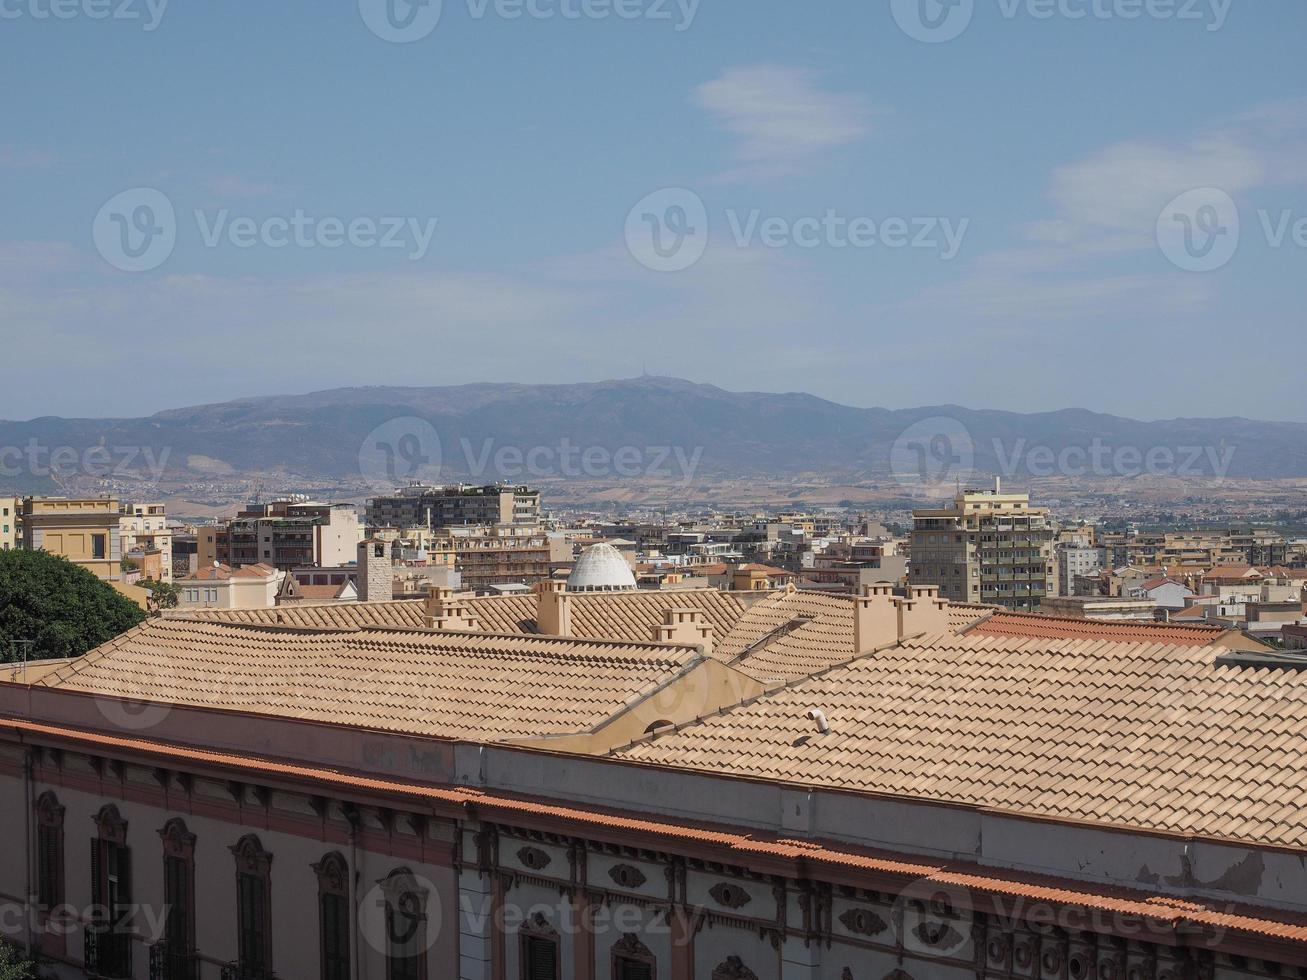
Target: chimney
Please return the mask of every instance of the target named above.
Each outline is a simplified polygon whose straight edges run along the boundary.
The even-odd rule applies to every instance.
[[[908,598],[898,600],[898,631],[900,639],[922,635],[932,635],[949,632],[947,609],[948,601],[940,597],[938,586],[934,585],[910,586]]]
[[[654,628],[654,642],[670,643],[702,647],[705,656],[711,656],[713,647],[713,629],[702,610],[690,608],[670,608],[665,611],[663,624]]]
[[[427,628],[438,630],[460,632],[476,632],[481,630],[479,621],[468,609],[464,599],[456,597],[454,590],[444,586],[435,586],[427,594],[424,601],[424,617]]]
[[[855,653],[859,655],[893,644],[899,639],[899,625],[892,584],[880,583],[863,587],[863,594],[855,598]]]
[[[551,636],[571,636],[571,598],[568,594],[565,581],[547,580],[537,585],[537,627],[541,634]]]

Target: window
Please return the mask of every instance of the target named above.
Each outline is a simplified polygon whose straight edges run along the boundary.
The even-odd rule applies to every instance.
[[[132,976],[132,943],[131,868],[130,851],[126,845],[127,823],[120,815],[116,807],[110,804],[103,807],[95,819],[98,834],[91,841],[91,879],[93,912],[86,933],[86,957],[88,968],[103,977],[119,978]]]
[[[636,935],[628,933],[613,948],[613,980],[656,980],[656,960],[651,951],[639,941]]]
[[[312,866],[318,878],[320,937],[320,980],[350,980],[350,946],[349,872],[346,860],[337,852],[330,852],[318,863]]]
[[[38,913],[43,918],[49,915],[50,911],[64,902],[64,861],[63,828],[64,810],[53,793],[46,792],[36,801],[37,831],[37,852],[38,875],[37,881]]]
[[[92,555],[93,559],[102,560],[106,558],[107,551],[106,546],[106,536],[102,534],[91,534],[92,548]]]
[[[538,913],[523,926],[520,935],[521,980],[559,980],[561,972],[560,965],[558,933],[550,927],[542,914]]]
[[[238,905],[238,965],[243,976],[256,978],[272,974],[270,869],[272,855],[264,850],[257,836],[247,835],[231,848],[236,860]]]
[[[380,883],[385,902],[387,980],[425,980],[427,943],[426,911],[427,891],[406,867],[394,871]]]
[[[160,968],[157,973],[160,980],[192,980],[196,977],[195,942],[195,902],[194,857],[195,836],[189,832],[183,819],[171,819],[159,832],[163,845],[165,918],[163,939],[157,954]]]

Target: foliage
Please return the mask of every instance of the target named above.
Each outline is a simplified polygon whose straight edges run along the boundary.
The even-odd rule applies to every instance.
[[[152,613],[156,613],[163,610],[176,608],[179,604],[180,588],[176,584],[155,580],[143,580],[138,584],[150,592],[149,606]]]
[[[23,658],[23,649],[14,641],[33,640],[26,653],[29,660],[78,656],[145,620],[145,611],[88,571],[63,558],[40,551],[11,550],[0,552],[0,663]]]
[[[26,959],[20,951],[6,942],[0,940],[0,980],[36,980],[35,966],[31,961]]]

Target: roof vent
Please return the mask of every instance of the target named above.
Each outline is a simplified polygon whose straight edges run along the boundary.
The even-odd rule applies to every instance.
[[[825,714],[821,709],[814,709],[807,711],[807,718],[815,723],[820,734],[824,735],[829,733],[830,727]]]

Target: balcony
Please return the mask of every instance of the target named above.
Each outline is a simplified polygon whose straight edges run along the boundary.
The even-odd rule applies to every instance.
[[[84,928],[84,959],[87,976],[99,980],[114,980],[132,977],[132,936],[128,932],[116,930],[111,926],[101,923],[91,923]]]
[[[166,940],[154,944],[149,947],[149,980],[198,980],[200,958],[197,952],[183,948],[170,946]]]

